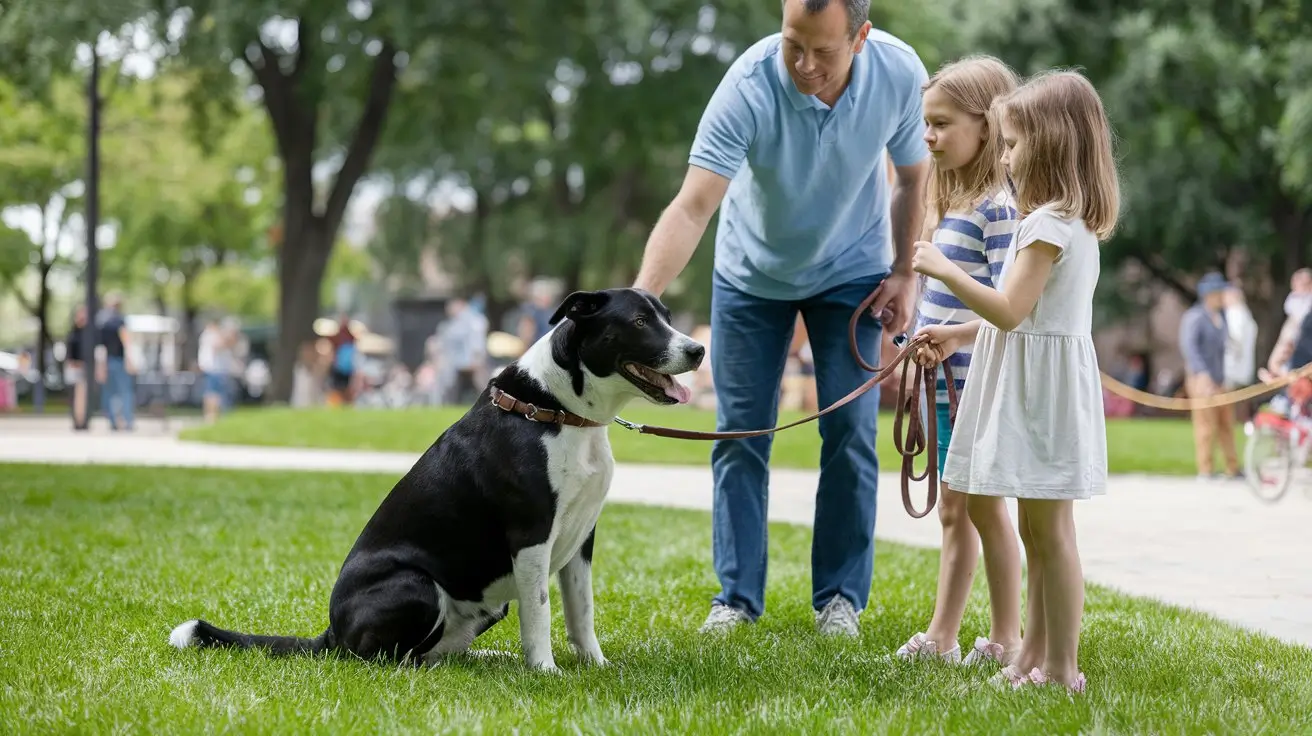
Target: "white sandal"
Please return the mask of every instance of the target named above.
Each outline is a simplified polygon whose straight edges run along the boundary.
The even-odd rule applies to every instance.
[[[971,650],[961,664],[969,666],[981,665],[991,660],[999,665],[1005,666],[1008,662],[1004,661],[1005,651],[1002,645],[991,641],[985,637],[977,637]]]
[[[928,639],[925,633],[919,632],[912,637],[901,647],[895,652],[896,656],[902,659],[939,659],[945,662],[956,664],[961,662],[961,654],[960,647],[954,642],[953,648],[945,652],[939,652],[939,646],[937,642]]]

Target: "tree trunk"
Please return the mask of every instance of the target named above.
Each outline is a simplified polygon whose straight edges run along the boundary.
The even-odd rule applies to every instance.
[[[37,374],[37,382],[34,386],[34,401],[36,412],[44,412],[46,372],[46,350],[52,342],[50,338],[48,320],[49,289],[48,276],[53,266],[53,261],[47,263],[43,258],[39,268],[39,292],[34,315],[38,321],[37,349],[34,362]]]
[[[511,300],[501,299],[497,299],[489,295],[485,311],[485,316],[487,317],[490,331],[501,331],[506,316],[519,305]]]
[[[322,78],[306,79],[323,61],[316,58],[316,29],[304,19],[298,20],[298,48],[292,70],[283,72],[279,55],[258,40],[251,45],[260,59],[246,59],[262,89],[284,170],[283,241],[278,249],[279,293],[278,333],[273,354],[273,366],[269,397],[276,403],[290,400],[298,344],[313,336],[313,320],[319,316],[322,279],[349,200],[358,181],[363,177],[382,132],[397,76],[397,49],[386,39],[375,60],[363,112],[322,210],[316,211],[312,173],[322,101]]]
[[[470,231],[470,240],[477,264],[477,268],[466,268],[467,276],[460,285],[465,297],[481,292],[489,296],[491,283],[491,273],[500,269],[502,264],[498,261],[494,262],[487,257],[491,251],[486,247],[488,236],[489,222],[494,206],[489,193],[475,190],[475,206]]]
[[[313,323],[321,314],[321,286],[331,249],[331,240],[319,218],[307,218],[299,228],[287,228],[285,241],[278,258],[279,296],[278,329],[272,357],[273,371],[270,393],[273,401],[286,401],[290,399],[295,362],[299,353],[299,346],[308,340],[314,339]]]
[[[182,321],[180,333],[180,343],[177,347],[177,362],[181,370],[187,370],[194,365],[198,365],[198,343],[196,327],[196,320],[199,309],[194,302],[193,291],[194,275],[183,271],[180,292]]]

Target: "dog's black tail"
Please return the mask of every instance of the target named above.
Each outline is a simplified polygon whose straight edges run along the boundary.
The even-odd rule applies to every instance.
[[[262,648],[275,655],[298,654],[317,654],[333,648],[330,639],[330,630],[314,638],[286,636],[253,635],[220,629],[203,620],[190,620],[174,628],[169,637],[169,644],[180,649],[233,647],[245,649]]]

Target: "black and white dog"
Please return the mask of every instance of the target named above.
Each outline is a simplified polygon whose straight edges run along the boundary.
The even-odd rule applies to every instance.
[[[530,668],[557,670],[550,640],[549,575],[558,574],[568,638],[584,663],[606,664],[595,634],[591,570],[595,528],[615,468],[606,429],[626,403],[641,396],[656,404],[687,403],[690,392],[671,377],[698,368],[706,348],[671,327],[669,311],[656,297],[636,289],[618,289],[569,294],[550,320],[555,328],[489,382],[477,403],[438,438],[385,498],[348,553],[330,597],[328,630],[315,638],[251,635],[220,629],[200,619],[186,622],[174,628],[168,641],[176,647],[262,647],[274,653],[348,652],[361,657],[432,663],[442,655],[466,651],[477,636],[508,615],[510,600],[518,601],[523,654]]]

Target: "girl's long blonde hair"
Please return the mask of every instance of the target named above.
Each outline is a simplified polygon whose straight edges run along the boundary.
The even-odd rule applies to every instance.
[[[1010,160],[1018,210],[1024,215],[1043,205],[1050,205],[1065,217],[1080,217],[1101,242],[1107,240],[1115,230],[1120,210],[1120,190],[1117,168],[1113,152],[1112,133],[1101,99],[1092,84],[1077,71],[1051,70],[1036,75],[1011,94],[999,100],[989,115],[999,129],[1004,118],[1025,141],[1023,158]]]
[[[984,55],[972,55],[943,66],[922,86],[922,94],[936,87],[962,112],[986,121],[986,136],[973,160],[959,169],[941,170],[935,165],[931,171],[929,190],[932,204],[937,220],[941,220],[948,211],[974,208],[976,201],[1002,187],[1003,177],[1000,161],[1003,148],[1000,129],[987,115],[996,98],[1011,93],[1019,87],[1020,80],[1011,68],[995,57]]]

